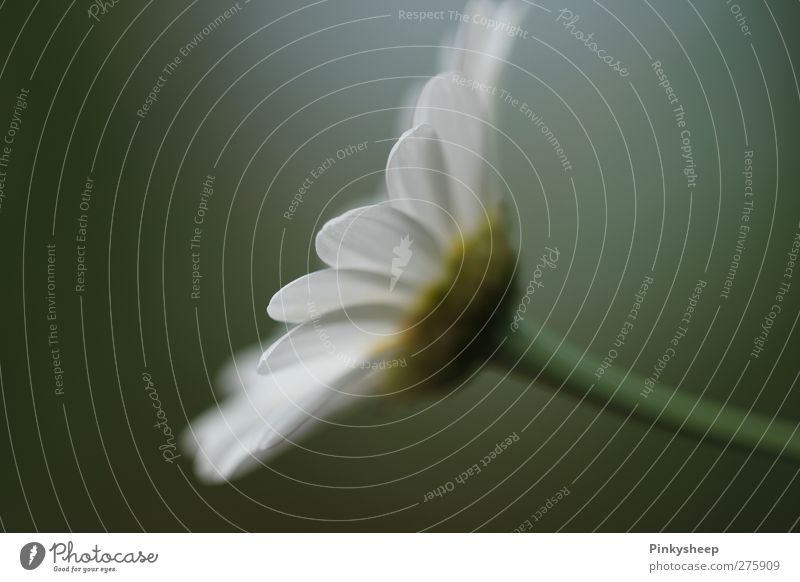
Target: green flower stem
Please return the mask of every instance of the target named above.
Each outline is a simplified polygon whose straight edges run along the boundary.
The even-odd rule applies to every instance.
[[[772,455],[779,454],[800,461],[800,422],[770,416],[706,398],[700,398],[698,392],[656,383],[651,392],[644,397],[644,378],[633,371],[612,365],[598,379],[594,374],[601,366],[601,360],[589,354],[582,355],[582,351],[552,333],[523,321],[516,332],[507,329],[507,339],[496,355],[507,368],[567,393],[627,414],[633,410],[632,417],[650,422],[667,429],[713,440],[724,445],[729,443],[746,451],[756,450]]]

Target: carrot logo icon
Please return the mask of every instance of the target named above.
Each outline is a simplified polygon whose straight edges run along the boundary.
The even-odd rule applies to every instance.
[[[45,549],[42,544],[35,542],[30,542],[23,546],[20,552],[20,562],[23,568],[27,570],[32,570],[38,567],[43,561],[45,557]]]
[[[401,277],[413,254],[411,247],[413,241],[408,233],[401,238],[399,245],[393,248],[394,257],[392,259],[391,270],[390,291],[392,291]]]

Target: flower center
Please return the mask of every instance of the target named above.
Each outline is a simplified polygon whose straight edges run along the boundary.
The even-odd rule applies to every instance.
[[[441,279],[424,290],[411,310],[401,333],[394,339],[400,354],[397,358],[406,364],[386,370],[384,387],[390,391],[430,385],[446,386],[481,363],[493,346],[486,339],[496,317],[505,315],[504,302],[514,270],[514,254],[506,239],[502,221],[492,219],[470,236],[456,239],[446,257]]]

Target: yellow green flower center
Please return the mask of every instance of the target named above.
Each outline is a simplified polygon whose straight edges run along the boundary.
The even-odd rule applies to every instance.
[[[505,316],[504,301],[513,273],[515,255],[510,247],[501,220],[492,220],[468,237],[456,239],[444,260],[442,277],[422,292],[403,327],[404,331],[391,339],[399,353],[396,357],[406,364],[386,370],[384,389],[390,391],[423,388],[427,386],[447,386],[481,362],[492,346],[481,337],[487,335],[494,319]]]

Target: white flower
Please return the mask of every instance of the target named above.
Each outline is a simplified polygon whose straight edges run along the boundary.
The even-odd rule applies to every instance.
[[[490,186],[491,168],[487,161],[489,104],[484,95],[459,81],[463,76],[494,83],[509,43],[487,28],[469,24],[458,35],[466,51],[450,64],[456,71],[434,77],[424,86],[414,111],[413,128],[402,135],[390,153],[386,170],[388,200],[352,210],[326,223],[316,237],[316,252],[328,268],[309,274],[283,287],[271,300],[267,311],[272,318],[286,323],[288,330],[262,354],[250,349],[224,370],[221,383],[228,393],[224,401],[193,422],[183,442],[195,456],[197,475],[212,482],[232,478],[267,460],[340,410],[369,398],[404,391],[430,390],[430,386],[445,385],[480,361],[484,345],[476,338],[500,309],[513,272],[515,258],[506,241],[500,197]],[[491,3],[473,2],[488,15]],[[497,13],[511,18],[507,3]],[[488,50],[500,60],[480,53]]]

